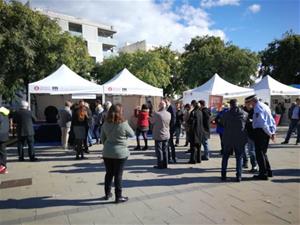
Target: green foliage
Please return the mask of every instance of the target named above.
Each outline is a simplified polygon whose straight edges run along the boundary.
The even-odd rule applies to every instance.
[[[256,54],[247,49],[242,49],[229,43],[225,43],[218,37],[205,36],[193,38],[189,44],[185,46],[185,51],[182,56],[182,76],[186,84],[191,88],[193,88],[202,84],[208,80],[216,73],[217,73],[226,80],[235,84],[244,85],[249,85],[251,82],[250,76],[256,73],[258,65],[258,58]]]
[[[157,87],[164,88],[168,87],[171,83],[171,77],[172,73],[175,69],[174,67],[175,63],[170,62],[176,60],[172,54],[171,56],[171,50],[167,47],[161,47],[155,50],[146,52],[144,51],[138,51],[134,53],[120,53],[119,56],[115,56],[104,60],[102,64],[98,64],[95,68],[92,74],[98,83],[104,83],[110,79],[119,72],[123,69],[126,68],[140,79],[152,85]]]
[[[73,37],[67,33],[62,33],[60,28],[56,22],[43,15],[42,15],[15,1],[7,2],[0,0],[0,83],[1,91],[6,98],[12,98],[11,92],[19,87],[27,89],[29,83],[43,78],[55,70],[63,63],[79,74],[86,75],[93,68],[93,61],[88,55],[87,49],[83,40],[77,37]]]
[[[275,40],[268,44],[268,47],[264,51],[260,52],[261,60],[261,68],[259,72],[262,76],[270,75],[279,81],[286,84],[300,84],[300,35],[289,32],[284,34],[283,38],[279,40]]]

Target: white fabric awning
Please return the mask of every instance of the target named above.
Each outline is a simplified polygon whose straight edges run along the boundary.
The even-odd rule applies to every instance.
[[[120,95],[134,95],[153,96],[163,96],[163,89],[158,88],[150,85],[144,82],[136,77],[125,68],[119,73],[110,80],[103,84],[105,94]]]
[[[230,83],[221,78],[218,74],[215,74],[212,78],[202,85],[193,89],[183,92],[183,102],[185,103],[189,103],[193,100],[199,100],[204,99],[207,103],[210,95],[214,95],[223,96],[223,98],[231,98],[243,96],[246,96],[254,94],[254,90],[252,88],[248,88],[240,87],[236,85]]]
[[[300,95],[300,89],[294,88],[279,82],[270,76],[268,75],[263,78],[257,83],[253,86],[253,89],[257,92],[264,92],[262,91],[268,92],[271,96],[274,95]]]
[[[29,84],[29,93],[40,94],[62,95],[63,94],[103,94],[103,87],[100,85],[94,83],[83,78],[74,72],[69,68],[63,64],[60,68],[45,78],[41,80]]]

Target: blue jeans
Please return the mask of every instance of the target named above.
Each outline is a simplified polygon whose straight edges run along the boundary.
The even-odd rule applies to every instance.
[[[254,141],[248,137],[248,139],[243,156],[243,163],[246,164],[247,164],[248,160],[248,155],[249,153],[250,161],[252,168],[256,167],[257,163],[256,161],[255,146]]]
[[[296,129],[297,129],[297,139],[296,141],[297,143],[300,142],[300,124],[299,120],[295,119],[292,119],[289,125],[289,127],[286,138],[285,137],[285,142],[289,142],[289,140],[293,131]]]
[[[204,157],[210,158],[209,157],[209,150],[208,143],[208,139],[204,137],[202,141],[202,144],[204,148]]]
[[[155,150],[157,158],[157,166],[161,168],[167,168],[168,164],[168,140],[164,140],[162,141],[155,140]]]
[[[175,127],[175,132],[176,142],[174,143],[179,144],[179,142],[181,131],[181,126],[177,126],[179,127]]]
[[[88,144],[93,144],[92,139],[93,141],[93,130],[94,129],[90,128],[88,130],[87,140]]]
[[[236,161],[236,177],[242,177],[242,169],[243,157],[244,147],[239,147],[241,148],[234,148]],[[222,169],[221,173],[222,177],[226,177],[227,168],[228,162],[228,160],[230,156],[231,151],[231,147],[225,145],[222,157]]]

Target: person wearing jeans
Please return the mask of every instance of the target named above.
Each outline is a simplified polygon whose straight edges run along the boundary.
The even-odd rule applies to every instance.
[[[236,159],[236,182],[240,182],[242,178],[242,159],[245,146],[247,139],[247,135],[245,127],[248,114],[242,109],[237,106],[237,100],[233,98],[230,102],[230,110],[225,113],[222,119],[224,127],[223,139],[224,145],[224,151],[222,157],[222,162],[221,179],[225,182],[227,178],[226,174],[227,172],[227,168],[228,160],[232,150],[234,150]]]
[[[170,125],[169,128],[170,136],[168,146],[168,157],[169,163],[177,163],[175,147],[174,142],[175,125],[176,119],[176,114],[174,109],[171,103],[171,99],[167,97],[165,97],[164,100],[166,104],[166,109],[171,115]],[[172,162],[171,160],[172,158]]]
[[[210,110],[206,107],[206,104],[204,100],[201,100],[199,101],[203,117],[203,123],[204,133],[203,138],[201,144],[203,145],[204,151],[204,155],[202,156],[202,160],[209,160],[209,151],[208,140],[210,137],[210,120],[211,114]]]
[[[115,192],[115,202],[120,203],[128,201],[128,197],[124,197],[122,194],[122,178],[124,166],[127,159],[130,154],[127,145],[127,139],[134,136],[134,132],[127,122],[123,116],[123,108],[121,104],[117,104],[111,106],[105,119],[101,132],[101,139],[104,145],[103,152],[103,158],[106,170],[105,179],[105,199],[107,200],[112,197],[111,189],[113,177],[114,178]]]
[[[294,106],[293,105],[289,111],[289,117],[291,121],[290,122],[288,131],[285,139],[283,143],[282,141],[282,144],[288,144],[289,142],[289,140],[294,130],[297,129],[297,134],[296,143],[294,144],[298,145],[300,142],[300,98],[298,98],[296,99],[296,103]]]
[[[250,102],[245,100],[245,101],[244,111],[248,113],[248,115],[246,123],[247,139],[247,143],[245,147],[245,151],[243,155],[243,166],[244,168],[248,168],[248,154],[249,154],[251,166],[252,166],[251,170],[248,172],[253,173],[257,171],[257,164],[255,151],[254,134],[253,126],[252,125],[254,110]]]
[[[145,104],[143,104],[140,111],[136,110],[136,117],[138,118],[137,123],[136,135],[137,145],[135,149],[136,150],[141,150],[139,136],[142,134],[144,141],[145,145],[143,149],[142,150],[147,150],[148,148],[148,141],[147,134],[149,130],[149,110],[147,105]]]
[[[159,105],[159,111],[154,113],[152,118],[151,121],[153,125],[153,138],[155,141],[155,150],[157,158],[157,165],[153,167],[159,169],[164,169],[168,167],[168,139],[170,138],[169,127],[170,122],[171,118],[171,114],[170,113],[166,111],[166,103],[162,100]]]

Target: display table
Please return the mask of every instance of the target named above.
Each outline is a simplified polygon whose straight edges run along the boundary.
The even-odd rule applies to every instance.
[[[61,140],[61,130],[58,124],[56,123],[51,123],[39,122],[35,124],[34,123],[35,138],[35,142],[60,142]]]

